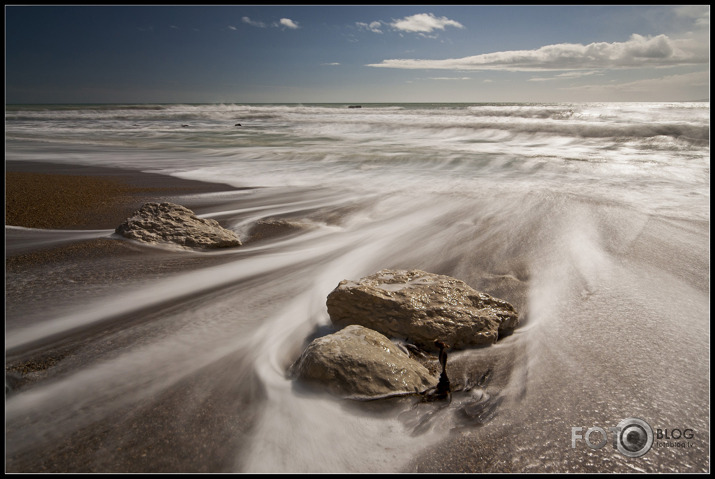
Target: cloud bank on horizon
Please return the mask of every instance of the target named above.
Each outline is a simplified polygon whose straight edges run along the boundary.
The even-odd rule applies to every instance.
[[[678,37],[672,37],[664,33],[646,36],[633,32],[628,40],[619,42],[565,43],[551,44],[528,50],[499,51],[455,58],[433,59],[403,58],[385,59],[377,63],[369,63],[364,66],[376,68],[410,70],[448,70],[456,72],[500,71],[509,72],[564,72],[548,77],[531,77],[527,82],[542,82],[563,79],[572,79],[593,76],[602,76],[604,71],[635,69],[659,69],[700,66],[709,66],[710,59],[709,38],[710,12],[709,6],[681,6],[674,9],[676,16],[691,20],[693,29]],[[583,85],[569,89],[586,91],[637,92],[646,89],[673,88],[684,83],[709,88],[709,73],[704,71],[679,74],[667,74],[657,77],[616,84]],[[382,27],[389,26],[395,31],[429,33],[437,29],[443,30],[448,26],[465,28],[461,22],[429,13],[414,15],[390,22],[374,21],[369,24],[357,23],[360,28],[382,34]],[[471,77],[429,77],[433,80],[467,80]]]
[[[472,70],[538,71],[557,70],[614,69],[651,67],[655,68],[704,64],[709,63],[709,48],[698,41],[691,39],[671,39],[663,34],[651,38],[647,38],[634,33],[627,42],[599,42],[586,45],[578,44],[562,44],[548,45],[532,50],[524,50],[497,52],[453,59],[433,60],[405,59],[391,59],[367,66],[382,68]]]
[[[464,71],[475,70],[534,71],[619,69],[651,67],[658,68],[709,64],[709,31],[707,37],[689,32],[688,36],[681,38],[671,38],[667,35],[644,36],[634,32],[626,42],[595,42],[587,44],[567,43],[547,45],[531,50],[500,51],[458,58],[438,59],[386,59],[366,66],[381,68],[408,69],[440,69]],[[387,24],[397,31],[430,33],[436,29],[444,30],[448,26],[466,28],[460,22],[443,17],[439,18],[429,13],[409,16]],[[701,30],[709,30],[710,7],[684,6],[675,9],[677,15],[692,18],[695,27]],[[386,22],[376,21],[369,24],[357,24],[363,28],[380,33],[379,28]]]

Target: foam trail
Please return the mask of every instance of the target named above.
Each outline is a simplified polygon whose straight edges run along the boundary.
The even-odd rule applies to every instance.
[[[24,417],[34,415],[32,427],[22,436],[8,445],[8,451],[17,451],[47,439],[54,440],[110,416],[127,405],[138,403],[151,398],[179,381],[245,346],[251,339],[220,334],[203,337],[194,331],[181,331],[143,347],[134,348],[119,357],[86,367],[61,380],[47,384],[7,399],[6,410],[9,424],[22,423]],[[190,342],[194,342],[194,347],[200,347],[202,342],[211,342],[200,355],[187,355],[184,346]],[[85,391],[80,396],[76,391]]]
[[[301,249],[272,255],[268,257],[251,257],[194,272],[179,275],[163,281],[157,287],[139,289],[115,298],[102,299],[93,304],[86,305],[82,310],[29,327],[14,329],[6,332],[6,349],[10,351],[28,344],[114,317],[124,315],[159,304],[179,299],[187,295],[213,289],[254,276],[290,266],[301,262],[314,260],[325,254],[325,250],[315,246],[309,246]]]
[[[107,237],[113,234],[113,230],[55,230],[28,228],[15,226],[5,225],[6,243],[6,253],[13,255],[40,248],[51,247],[73,242]]]
[[[321,236],[328,233],[321,231],[306,233],[295,246],[267,255],[249,257],[169,278],[152,288],[143,288],[129,292],[117,297],[103,299],[93,304],[85,305],[81,310],[28,327],[12,329],[6,332],[6,350],[10,352],[25,345],[82,327],[164,303],[180,299],[190,294],[194,294],[214,289],[255,276],[282,269],[298,264],[313,261],[319,262],[321,257],[329,256],[332,251],[338,251],[350,245],[365,241],[379,234],[379,230],[373,226],[357,234],[318,241]],[[410,213],[407,218],[423,216],[423,212]],[[250,253],[251,248],[244,250]]]
[[[278,473],[381,472],[398,471],[410,455],[438,440],[441,435],[425,435],[416,438],[405,434],[404,425],[395,418],[389,419],[362,414],[356,414],[335,398],[297,394],[290,379],[286,377],[286,367],[294,358],[287,354],[298,338],[306,336],[306,326],[321,324],[324,319],[324,292],[333,289],[340,279],[363,275],[368,264],[380,262],[382,256],[389,253],[395,242],[388,236],[366,244],[362,241],[355,243],[363,245],[351,250],[327,265],[313,268],[313,287],[289,303],[256,334],[259,342],[268,346],[258,350],[255,365],[258,374],[267,390],[266,409],[256,427],[251,446],[237,458],[237,467],[252,473]],[[398,232],[403,225],[415,225],[412,215],[397,221],[393,226]],[[296,316],[297,311],[303,312],[304,316]],[[424,211],[418,217],[425,218]],[[311,318],[306,324],[305,317]]]
[[[198,255],[140,248],[140,254],[110,259],[122,274],[101,270],[102,260],[53,264],[48,277],[40,270],[15,271],[5,346],[21,382],[7,395],[6,456],[9,471],[74,470],[174,472],[524,472],[707,472],[709,465],[709,237],[710,199],[709,102],[695,103],[396,105],[277,105],[7,106],[6,155],[9,160],[65,162],[136,169],[251,188],[195,198],[204,213],[249,236],[260,219],[278,219],[301,225],[232,250]],[[512,302],[526,320],[516,333],[491,347],[463,353],[477,372],[486,363],[494,370],[486,392],[501,400],[491,421],[478,426],[462,415],[449,418],[418,408],[402,416],[403,402],[366,408],[308,391],[286,377],[286,370],[304,348],[306,339],[330,331],[325,298],[342,279],[357,279],[383,268],[421,269],[458,278],[477,289]],[[693,427],[697,440],[689,450],[656,448],[635,462],[606,447],[596,451],[568,448],[571,426],[611,426],[636,415],[661,428]],[[6,236],[20,235],[30,249],[107,236],[109,231],[81,232],[31,231],[6,227]],[[145,256],[155,268],[133,281],[131,272]],[[182,274],[166,274],[164,260],[198,270]],[[430,430],[415,438],[415,424]]]

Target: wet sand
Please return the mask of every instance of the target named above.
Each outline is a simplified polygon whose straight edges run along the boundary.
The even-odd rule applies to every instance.
[[[237,190],[232,186],[183,179],[164,175],[113,168],[34,162],[6,162],[6,225],[57,230],[113,230],[144,203],[168,201],[177,202],[191,209],[198,205],[191,197],[197,194]],[[68,273],[81,280],[71,288],[111,288],[113,283],[124,283],[204,266],[209,262],[219,262],[218,258],[178,255],[146,248],[136,243],[107,238],[90,239],[57,246],[18,249],[19,241],[6,235],[6,274],[8,278],[6,289],[6,309],[10,312],[23,304],[23,299],[34,295],[23,286],[13,282],[13,278],[31,273],[34,278],[31,289],[45,291],[51,299],[54,293],[58,298],[67,294],[63,279]],[[133,268],[120,264],[127,261],[137,266]],[[90,274],[91,271],[103,271],[105,274]]]
[[[488,354],[500,365],[489,384],[495,396],[509,384],[512,388],[489,425],[451,428],[435,446],[415,449],[411,462],[386,466],[406,472],[706,472],[709,468],[707,413],[708,384],[701,359],[710,331],[699,322],[690,323],[691,333],[672,320],[683,303],[694,305],[694,318],[703,318],[701,295],[707,296],[709,278],[700,225],[684,236],[679,224],[649,218],[618,260],[649,265],[634,272],[668,271],[657,278],[667,292],[626,268],[614,270],[585,297],[577,281],[566,275],[576,292],[562,301],[565,319],[542,329],[527,326]],[[303,437],[290,434],[277,454],[258,454],[253,464],[242,455],[255,443],[267,444],[256,437],[268,393],[253,367],[262,341],[253,341],[260,322],[274,313],[281,300],[297,296],[307,275],[301,270],[276,270],[243,280],[255,287],[195,292],[195,297],[179,298],[110,319],[51,343],[6,353],[6,371],[14,391],[32,391],[33,384],[44,386],[45,404],[71,404],[71,408],[32,409],[33,417],[11,417],[6,426],[6,472],[233,472],[287,469],[280,454],[293,457],[291,443]],[[23,322],[45,304],[52,313],[62,313],[62,302],[80,304],[122,288],[227,261],[220,255],[181,254],[146,248],[130,242],[105,237],[7,255],[6,321]],[[199,213],[210,208],[210,199],[197,200],[190,193],[225,191],[228,187],[111,169],[32,164],[17,164],[7,171],[74,176],[78,182],[113,187],[114,206],[131,210],[144,201],[176,200]],[[607,447],[597,451],[570,448],[570,426],[610,425],[610,420],[633,416],[658,419],[657,427],[694,427],[698,446],[684,452],[653,448],[642,460],[632,461]],[[658,343],[660,351],[674,351],[686,336],[691,347],[680,352],[679,363],[647,362],[647,367],[618,369],[617,357],[607,348],[588,349],[590,361],[578,362],[594,336],[608,341],[628,337],[638,352]],[[206,328],[193,315],[206,313],[216,324],[217,334],[200,330],[206,337],[194,342],[193,330],[169,344],[189,359],[177,368],[208,357],[212,362],[180,375],[180,382],[162,384],[164,367],[171,373],[175,358],[161,340],[184,326]],[[71,220],[57,227],[62,229],[115,228],[128,210],[100,209],[87,201],[74,203],[77,209],[93,219],[82,226]],[[85,372],[111,372],[103,390],[84,393],[71,388],[100,382],[79,377]],[[238,344],[217,360],[204,348],[219,334]],[[526,303],[525,285],[515,279],[521,294],[500,296]],[[672,238],[680,240],[653,251],[654,238]],[[634,281],[641,287],[630,293],[642,295],[624,302],[622,295]],[[111,370],[111,359],[131,349],[120,368]],[[51,202],[47,188],[36,191],[36,202]],[[457,354],[448,362],[448,371],[459,378]],[[635,301],[654,308],[632,311],[630,304]],[[149,355],[136,345],[151,345],[159,354]],[[139,370],[150,370],[145,376],[157,384],[141,381]],[[435,427],[452,413],[446,410],[444,416],[435,415]],[[261,196],[248,206],[257,206],[269,196]],[[245,207],[244,198],[238,198],[234,208]],[[280,423],[271,439],[286,430]],[[578,384],[578,394],[563,395]],[[678,296],[670,294],[675,286],[683,289]],[[609,304],[612,310],[602,311],[600,304]],[[115,387],[114,375],[125,383]],[[544,333],[557,327],[558,336]],[[312,470],[312,463],[295,471]],[[284,407],[301,411],[292,402]],[[694,288],[683,287],[680,277]],[[55,391],[68,397],[55,399]],[[646,329],[640,322],[652,321]]]
[[[235,467],[235,453],[256,411],[249,406],[259,393],[250,388],[222,391],[218,396],[230,396],[246,404],[243,410],[230,415],[217,414],[216,396],[200,397],[204,389],[222,390],[221,385],[205,383],[212,377],[200,372],[150,398],[116,410],[111,421],[102,421],[80,428],[70,435],[55,435],[49,430],[46,439],[18,448],[19,452],[6,454],[6,472],[229,472]],[[186,180],[168,176],[119,169],[33,162],[6,162],[6,225],[40,228],[72,230],[113,229],[146,201],[180,201],[192,209],[191,194],[237,190],[231,186]],[[78,301],[135,281],[149,281],[172,272],[188,271],[221,261],[220,257],[179,254],[147,249],[139,245],[113,238],[98,238],[51,247],[26,250],[6,256],[6,313],[16,321],[21,321],[28,303],[53,304],[63,301]],[[33,385],[75,373],[107,352],[123,348],[116,340],[117,334],[129,325],[152,320],[150,313],[144,318],[126,318],[58,340],[55,344],[44,344],[18,351],[6,351],[6,395],[25,390]],[[6,424],[6,438],[22,440],[23,419]],[[130,334],[125,340],[126,345],[134,344],[142,338]],[[242,358],[231,357],[224,359],[226,364],[242,362]],[[6,249],[12,246],[12,239],[6,239]],[[176,422],[177,417],[189,418]]]
[[[5,224],[33,228],[64,229],[97,229],[114,228],[145,202],[160,199],[168,200],[179,195],[223,191],[236,189],[228,185],[207,183],[158,174],[137,172],[114,168],[59,164],[55,163],[10,161],[5,163],[6,173],[6,200]]]

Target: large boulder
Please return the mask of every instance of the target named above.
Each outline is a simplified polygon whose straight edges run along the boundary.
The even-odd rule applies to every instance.
[[[373,330],[357,325],[351,325],[335,333],[314,339],[290,369],[291,375],[300,380],[321,385],[333,394],[354,399],[368,399],[405,394],[421,393],[437,385],[438,379],[429,372],[426,367],[410,357],[385,336]]]
[[[418,270],[384,270],[356,281],[343,280],[327,297],[327,306],[331,321],[337,328],[352,324],[358,324],[377,331],[389,337],[406,339],[426,350],[436,351],[434,341],[439,339],[455,349],[492,344],[500,337],[511,333],[518,324],[518,315],[512,304],[475,290],[462,281],[448,276],[434,274]]]
[[[175,244],[184,247],[207,249],[240,246],[241,242],[236,232],[221,227],[216,220],[199,218],[191,210],[176,204],[166,202],[164,203],[146,203],[129,218],[116,228],[116,233],[128,238],[152,244]]]

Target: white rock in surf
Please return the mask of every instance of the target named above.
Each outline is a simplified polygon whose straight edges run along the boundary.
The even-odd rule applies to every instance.
[[[448,276],[434,274],[418,270],[384,270],[356,281],[343,280],[327,297],[327,307],[332,323],[339,328],[351,324],[358,324],[377,331],[391,338],[405,339],[427,350],[435,350],[434,341],[440,339],[455,349],[492,344],[501,336],[509,335],[518,324],[518,314],[513,306],[505,301],[475,290],[462,281]]]
[[[385,336],[373,330],[357,325],[351,325],[335,333],[313,340],[294,364],[290,367],[290,372],[295,378],[322,386],[335,395],[357,399],[375,398],[403,394],[421,393],[437,385],[439,379],[430,373],[426,367],[410,357]]]
[[[115,232],[125,237],[151,244],[175,244],[184,247],[204,249],[222,248],[240,246],[241,242],[239,237],[235,232],[221,227],[216,220],[199,218],[190,210],[180,205],[166,202],[164,203],[146,203],[129,218],[116,228]]]

